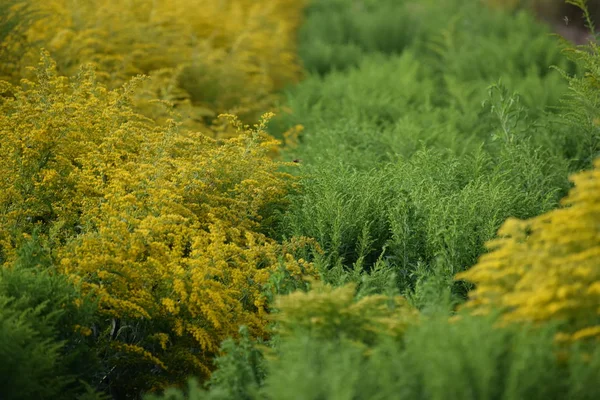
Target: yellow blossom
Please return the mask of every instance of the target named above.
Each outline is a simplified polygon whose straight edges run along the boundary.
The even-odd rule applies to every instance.
[[[24,87],[2,85],[12,96],[0,97],[0,232],[0,250],[7,264],[14,260],[18,247],[35,229],[52,252],[58,271],[80,284],[85,293],[95,292],[99,300],[99,311],[110,326],[100,328],[99,344],[128,357],[114,357],[119,367],[127,368],[129,362],[152,363],[170,371],[168,375],[153,375],[153,382],[175,378],[184,380],[189,374],[206,375],[212,368],[211,360],[223,339],[238,334],[239,325],[246,325],[255,336],[266,336],[265,294],[271,272],[283,267],[300,280],[313,266],[294,257],[296,243],[281,244],[260,233],[260,221],[285,204],[292,177],[279,171],[282,164],[269,157],[270,148],[279,144],[264,131],[268,118],[264,117],[254,128],[247,128],[233,116],[225,117],[236,133],[232,138],[218,140],[175,124],[165,127],[135,112],[133,95],[136,79],[120,89],[109,90],[99,83],[93,70],[85,67],[73,78],[60,77],[52,60],[46,53],[36,71],[37,79]],[[164,335],[171,339],[166,350]]]
[[[556,338],[562,340],[600,339],[600,329],[597,324],[600,318],[600,265],[598,261],[600,254],[600,159],[596,159],[593,170],[580,172],[572,177],[575,186],[561,203],[565,206],[526,221],[508,220],[499,231],[500,238],[488,243],[491,252],[485,254],[473,268],[457,275],[457,279],[469,280],[477,285],[465,306],[479,312],[485,312],[496,306],[503,309],[505,321],[527,321],[537,323],[552,321],[563,322],[563,332]]]

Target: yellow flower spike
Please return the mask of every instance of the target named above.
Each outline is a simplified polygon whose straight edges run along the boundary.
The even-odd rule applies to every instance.
[[[271,273],[279,268],[282,259],[297,279],[314,272],[310,263],[298,264],[292,244],[280,244],[260,233],[257,221],[270,216],[265,210],[277,209],[283,202],[292,183],[288,175],[278,172],[282,164],[269,157],[269,149],[262,145],[273,141],[262,131],[264,124],[247,131],[241,122],[235,122],[239,137],[217,139],[176,126],[165,127],[135,112],[135,92],[130,86],[120,90],[105,90],[88,68],[68,81],[58,76],[46,54],[38,70],[39,82],[25,89],[10,86],[11,99],[0,98],[0,132],[2,136],[0,164],[0,210],[11,210],[0,217],[0,249],[10,263],[16,256],[15,242],[29,236],[36,226],[40,226],[42,239],[54,243],[53,256],[57,261],[57,270],[80,284],[84,293],[96,293],[102,318],[129,327],[144,326],[144,330],[132,335],[117,335],[109,341],[113,351],[122,352],[131,360],[153,363],[170,370],[169,376],[184,379],[190,374],[206,375],[212,367],[211,360],[224,338],[237,335],[239,325],[248,325],[255,336],[267,337],[264,290]],[[23,138],[28,138],[31,152],[19,153]],[[21,231],[10,237],[12,226],[19,226]],[[172,338],[167,349],[164,338],[159,333]],[[152,376],[163,383],[167,376]],[[117,367],[127,367],[127,360]],[[19,207],[1,207],[8,204]]]
[[[600,316],[600,265],[597,261],[600,254],[600,159],[596,159],[593,170],[580,172],[572,177],[575,186],[562,201],[566,208],[554,210],[526,221],[508,219],[497,233],[503,237],[487,243],[492,252],[482,256],[478,264],[455,277],[476,283],[476,289],[471,292],[465,307],[479,313],[489,310],[489,306],[504,309],[504,321],[541,323],[553,321],[568,323],[562,325],[563,332],[556,336],[559,341],[579,341],[590,340],[600,335],[600,328],[592,323]]]
[[[582,329],[576,332],[572,335],[572,339],[575,341],[580,340],[586,338],[595,338],[600,341],[600,325],[589,327]]]
[[[93,333],[91,329],[87,327],[84,327],[80,325],[74,325],[73,327],[74,331],[79,333],[83,335],[84,336],[89,336]]]

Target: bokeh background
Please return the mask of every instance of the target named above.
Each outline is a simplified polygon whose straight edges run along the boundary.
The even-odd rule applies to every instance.
[[[515,10],[525,8],[532,9],[540,19],[550,24],[556,32],[568,39],[576,42],[580,44],[584,43],[589,31],[586,26],[581,10],[573,4],[569,4],[562,0],[487,0],[494,6]],[[600,20],[600,1],[596,0],[589,0],[584,3],[586,3],[591,17],[594,22]]]

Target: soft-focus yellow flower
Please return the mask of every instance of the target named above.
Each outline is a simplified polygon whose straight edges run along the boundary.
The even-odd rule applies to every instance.
[[[503,308],[505,321],[528,321],[538,323],[549,321],[562,321],[565,332],[559,336],[560,340],[600,339],[600,306],[600,159],[597,159],[592,170],[578,173],[571,178],[575,185],[563,201],[564,207],[526,221],[507,220],[499,231],[500,238],[488,243],[491,252],[482,256],[478,264],[468,271],[458,274],[457,278],[473,282],[477,285],[465,307],[484,312],[494,307]]]
[[[136,93],[135,107],[145,115],[166,124],[172,116],[164,112],[157,100],[174,103],[185,126],[199,129],[211,124],[219,113],[232,112],[248,122],[255,122],[261,114],[274,106],[277,99],[275,92],[301,78],[301,70],[296,51],[296,31],[302,19],[305,0],[131,0],[120,2],[109,0],[80,1],[66,0],[21,0],[18,4],[29,7],[38,18],[15,34],[14,47],[0,54],[15,60],[5,71],[15,84],[21,77],[30,77],[25,68],[36,63],[41,48],[46,48],[57,62],[59,73],[72,76],[83,63],[91,63],[96,66],[100,80],[110,88],[117,88],[139,73],[152,76]],[[219,135],[230,135],[236,131],[223,124]],[[24,36],[25,44],[15,40]]]

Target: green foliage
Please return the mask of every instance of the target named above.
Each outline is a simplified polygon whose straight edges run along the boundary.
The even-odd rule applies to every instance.
[[[95,352],[90,345],[90,338],[86,336],[88,328],[93,326],[95,305],[92,298],[82,296],[79,290],[52,269],[50,255],[35,236],[24,243],[14,264],[9,267],[0,267],[0,360],[0,377],[0,398],[5,399],[72,399],[85,393],[85,380],[96,385],[98,377],[102,372]],[[93,390],[88,392],[88,399],[97,398]]]
[[[336,69],[342,70],[358,64],[361,59],[367,55],[378,52],[389,54],[399,53],[410,43],[414,40],[416,31],[415,20],[407,21],[412,16],[408,13],[409,3],[403,0],[364,0],[358,1],[336,0],[312,1],[307,11],[308,16],[299,33],[299,52],[305,67],[308,71],[324,74]]]
[[[144,396],[144,400],[159,400],[163,399],[176,400],[185,399],[194,400],[198,399],[225,400],[249,400],[255,398],[266,373],[264,358],[257,341],[251,338],[246,327],[242,326],[240,330],[240,340],[228,339],[223,342],[221,348],[222,355],[216,358],[215,362],[218,368],[204,387],[194,378],[190,378],[185,389],[170,388],[159,394],[149,394]]]
[[[162,394],[158,395],[151,394],[144,396],[144,400],[204,400],[209,398],[205,391],[203,390],[201,386],[195,378],[191,378],[188,382],[187,387],[183,390],[176,388],[170,388],[166,390]]]
[[[568,152],[565,146],[572,132],[570,128],[556,124],[559,101],[568,85],[550,65],[575,73],[580,69],[561,55],[559,43],[549,35],[549,30],[523,11],[512,16],[491,10],[477,2],[448,1],[415,5],[396,1],[396,17],[415,32],[414,38],[392,52],[369,48],[352,65],[326,73],[313,74],[287,94],[290,113],[275,119],[279,130],[301,123],[305,126],[298,146],[287,150],[285,157],[301,160],[302,192],[293,196],[279,230],[281,238],[299,235],[315,238],[325,252],[313,258],[324,279],[336,284],[351,281],[362,283],[366,272],[377,269],[380,276],[395,276],[398,288],[419,304],[414,288],[429,276],[447,284],[455,274],[474,264],[502,222],[510,216],[531,217],[554,208],[569,186],[567,174],[580,166],[572,161],[574,155],[586,153],[582,145]],[[307,26],[316,25],[300,37],[305,46],[331,37],[330,47],[337,47],[336,36],[322,32],[331,28],[320,22],[329,14],[334,21],[341,14],[349,21],[361,4],[368,11],[370,2],[330,1],[311,6],[307,15]],[[456,287],[455,292],[464,296],[464,287]],[[339,11],[343,3],[348,11]]]
[[[20,304],[15,304],[11,299],[1,296],[0,301],[2,312],[0,318],[0,336],[2,340],[0,348],[0,355],[3,361],[1,369],[2,377],[2,384],[0,388],[3,398],[20,399],[27,399],[40,396],[47,396],[42,398],[56,398],[70,382],[56,370],[62,344],[53,340],[54,332],[48,330],[48,326],[56,324],[54,315],[43,316],[43,307],[21,309]],[[52,378],[48,389],[45,381]],[[39,321],[36,325],[33,321]],[[42,332],[35,328],[41,328]]]
[[[415,48],[422,52],[434,52],[437,65],[442,66],[444,61],[450,63],[443,68],[470,74],[470,80],[476,80],[483,75],[495,79],[494,72],[501,70],[507,75],[514,73],[540,72],[545,75],[550,64],[562,63],[558,46],[548,35],[549,29],[535,22],[531,15],[522,12],[512,19],[501,13],[487,9],[478,2],[467,2],[456,0],[437,1],[427,0],[418,3],[402,0],[322,0],[311,4],[307,11],[307,18],[299,33],[299,52],[305,67],[308,71],[323,74],[336,70],[343,70],[360,64],[361,60],[375,54],[396,55],[408,48]],[[503,43],[510,43],[509,49]]]
[[[302,337],[284,344],[280,350],[282,356],[270,365],[268,378],[265,383],[265,399],[320,399],[423,399],[470,398],[485,399],[502,398],[503,389],[510,377],[517,378],[517,374],[511,372],[511,367],[527,367],[537,363],[535,372],[519,378],[531,379],[534,384],[550,382],[534,375],[541,366],[552,366],[552,352],[548,350],[548,338],[530,335],[528,343],[519,343],[505,332],[496,332],[490,324],[472,322],[468,325],[462,324],[457,327],[442,321],[430,321],[408,331],[404,344],[389,342],[378,347],[367,357],[360,350],[333,342],[315,340],[308,337]],[[525,398],[542,398],[554,387],[540,386],[538,396]],[[533,351],[537,353],[528,360],[526,354]],[[556,369],[547,374],[556,377]],[[506,353],[512,346],[513,350],[507,358]],[[536,350],[536,342],[544,350]],[[524,398],[517,396],[507,398]],[[518,359],[512,361],[511,356]]]
[[[151,114],[159,125],[132,113],[132,104],[156,111],[146,100],[101,88],[86,71],[71,87],[50,68],[39,71],[40,80],[26,91],[6,86],[3,147],[13,155],[2,162],[5,186],[1,260],[7,267],[0,279],[0,339],[24,338],[23,346],[0,349],[15,368],[3,366],[20,396],[95,396],[94,388],[107,389],[116,398],[139,396],[144,389],[160,390],[167,382],[182,382],[189,373],[203,379],[216,367],[209,382],[188,381],[187,389],[173,388],[147,399],[522,399],[598,399],[600,350],[552,342],[559,327],[499,326],[495,316],[448,316],[472,286],[451,279],[474,264],[505,218],[532,218],[553,209],[568,189],[567,173],[589,166],[598,151],[600,61],[596,44],[574,49],[568,62],[547,29],[522,10],[510,14],[493,11],[477,1],[325,0],[312,2],[299,37],[300,53],[309,75],[303,83],[287,91],[288,113],[277,118],[272,130],[278,133],[303,123],[303,135],[282,156],[299,164],[300,190],[289,191],[290,176],[279,171],[289,165],[268,159],[277,144],[264,133],[266,120],[253,130],[235,123],[230,128],[210,123],[215,135],[237,131],[239,138],[219,141],[187,132],[182,125],[161,123],[166,113]],[[86,8],[82,26],[70,25],[70,36],[39,25],[39,34],[49,33],[65,71],[75,66],[69,60],[86,54],[89,24],[112,26],[116,16],[155,15],[158,21],[181,15],[175,30],[142,17],[139,32],[172,32],[154,49],[150,46],[121,71],[115,85],[138,71],[157,71],[154,83],[144,89],[176,103],[206,126],[214,111],[235,108],[253,114],[273,99],[270,93],[298,75],[292,57],[269,57],[271,30],[238,31],[247,16],[232,11],[221,37],[200,53],[196,43],[174,47],[168,42],[180,32],[210,32],[224,9],[217,4],[185,22],[187,0],[159,2],[162,8]],[[106,66],[129,58],[134,30],[114,43],[102,40],[109,30],[99,29],[91,58]],[[93,320],[95,303],[73,288],[55,291],[54,258],[62,271],[80,279],[92,293],[101,292],[103,322]],[[289,39],[297,24],[300,2],[283,0],[270,11],[240,0],[240,8],[283,18],[289,5],[295,4],[293,15],[277,32]],[[307,282],[301,278],[313,265],[326,283]],[[21,238],[43,224],[44,241]],[[21,264],[41,266],[28,276]],[[4,32],[21,29],[9,21]],[[71,13],[70,2],[56,1]],[[584,327],[577,335],[597,334]],[[543,310],[529,307],[533,316]]]
[[[431,11],[434,20],[427,24],[427,37],[424,41],[424,46],[431,51],[433,64],[450,97],[472,91],[476,93],[482,82],[490,83],[500,78],[512,88],[522,94],[530,107],[543,107],[557,102],[565,85],[560,82],[560,77],[551,70],[550,65],[559,65],[570,69],[574,68],[560,55],[560,47],[555,38],[551,37],[549,28],[536,22],[532,15],[522,11],[510,17],[503,13],[490,10],[479,2],[462,2],[453,0],[436,9],[428,7],[427,12]]]
[[[546,399],[595,399],[599,394],[597,382],[600,377],[600,350],[596,349],[589,354],[573,347],[570,358],[561,361],[557,356],[557,348],[553,341],[554,330],[551,326],[539,331],[528,327],[514,328],[497,328],[495,317],[462,317],[451,323],[446,318],[434,317],[425,320],[407,331],[402,341],[383,341],[368,352],[357,346],[348,346],[347,342],[304,335],[294,336],[281,343],[275,356],[267,359],[267,377],[259,393],[245,392],[252,399],[299,399],[303,400],[332,399],[429,399],[440,400],[450,398],[489,400]],[[178,390],[158,399],[212,399],[212,392],[206,393],[191,385],[188,396]]]
[[[600,94],[600,47],[597,42],[591,42],[585,46],[567,47],[564,54],[581,66],[583,73],[577,74],[568,74],[565,70],[560,71],[569,83],[569,91],[563,102],[563,110],[560,121],[556,122],[568,125],[569,135],[564,138],[563,150],[566,156],[572,158],[575,166],[579,169],[589,167],[594,159],[600,155]]]
[[[247,328],[243,326],[240,329],[240,340],[226,339],[221,346],[221,351],[222,355],[217,358],[215,362],[217,369],[212,375],[207,385],[211,390],[212,398],[224,400],[247,400],[251,399],[250,394],[256,391],[266,376],[264,356],[258,347],[260,343],[250,337]]]
[[[324,256],[315,257],[315,263],[325,277],[332,276],[327,271],[331,268],[339,270],[341,264],[352,270],[358,267],[364,270],[385,266],[395,272],[399,287],[404,290],[413,287],[417,278],[416,272],[425,264],[430,270],[442,269],[448,277],[471,266],[483,250],[483,244],[492,237],[503,220],[512,215],[534,215],[552,208],[557,202],[560,190],[566,189],[566,167],[562,161],[553,157],[526,142],[506,145],[495,158],[482,150],[478,153],[459,157],[442,150],[420,150],[408,160],[384,165],[378,169],[363,171],[330,162],[303,168],[311,172],[303,180],[305,189],[302,195],[294,198],[286,218],[284,231],[291,235],[303,235],[316,238],[325,251]]]

